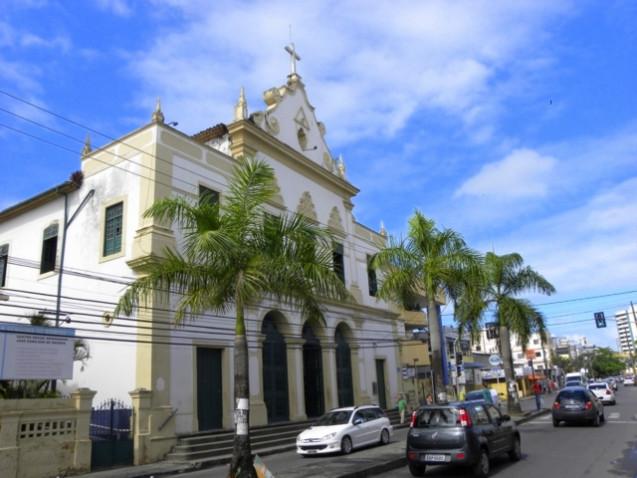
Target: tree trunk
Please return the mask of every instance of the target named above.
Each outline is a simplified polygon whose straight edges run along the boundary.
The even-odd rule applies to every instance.
[[[501,357],[505,374],[506,387],[507,393],[507,407],[508,413],[516,413],[521,414],[521,408],[518,394],[514,395],[511,391],[510,383],[516,383],[511,349],[509,329],[505,325],[500,325],[499,330],[499,345]]]
[[[230,465],[229,478],[256,478],[256,473],[254,468],[249,433],[249,359],[243,307],[237,303],[234,355],[234,368],[235,372],[234,383],[235,411],[234,421],[235,425],[235,433],[233,447],[233,457]]]
[[[439,402],[438,394],[445,391],[443,380],[443,369],[441,343],[441,325],[437,305],[435,300],[428,300],[427,313],[429,328],[429,333],[431,348],[431,367],[434,378],[433,382],[434,386],[433,396],[435,403]]]

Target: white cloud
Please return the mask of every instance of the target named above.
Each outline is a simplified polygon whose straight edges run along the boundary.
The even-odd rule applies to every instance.
[[[132,13],[132,9],[126,0],[95,0],[98,7],[103,10],[111,12],[116,15],[124,17],[129,17]]]
[[[520,252],[528,263],[541,272],[555,285],[559,292],[564,293],[592,290],[625,290],[634,286],[637,282],[635,275],[637,268],[637,197],[637,177],[631,177],[597,194],[593,193],[589,200],[570,208],[538,220],[529,221],[508,235],[494,239],[496,252],[503,253],[514,251]],[[489,250],[492,244],[484,244]]]
[[[513,151],[502,160],[484,165],[478,173],[464,182],[456,191],[455,196],[479,196],[492,197],[500,199],[530,199],[546,197],[556,162],[555,158],[542,155],[533,150],[527,149],[519,149]]]
[[[364,1],[292,3],[274,0],[238,4],[231,2],[157,2],[157,12],[165,11],[167,20],[149,47],[128,56],[129,69],[141,80],[145,106],[150,107],[154,96],[161,95],[168,110],[178,111],[180,124],[189,132],[205,127],[217,120],[229,120],[240,83],[246,87],[251,109],[263,109],[260,91],[284,82],[288,70],[287,59],[281,47],[288,42],[288,26],[292,25],[293,37],[302,59],[299,70],[317,107],[317,116],[327,124],[330,143],[335,145],[351,143],[361,138],[393,134],[403,128],[412,116],[438,110],[456,119],[478,141],[490,139],[500,104],[511,91],[496,87],[499,81],[496,72],[525,57],[537,68],[533,58],[545,55],[538,50],[545,36],[545,23],[566,11],[563,2],[548,1],[506,2],[420,2],[396,1],[375,3],[373,9]],[[176,27],[172,20],[177,9],[185,20]]]

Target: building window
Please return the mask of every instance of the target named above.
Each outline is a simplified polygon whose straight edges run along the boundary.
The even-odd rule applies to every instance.
[[[199,204],[202,205],[202,204],[215,205],[219,203],[219,194],[217,191],[213,190],[199,184]]]
[[[123,208],[123,201],[106,208],[105,213],[104,245],[103,250],[103,256],[108,256],[117,253],[121,251],[122,243]]]
[[[9,245],[5,244],[0,247],[0,287],[4,287],[6,282],[6,275],[8,263],[8,251]]]
[[[518,359],[522,359],[524,356],[524,354],[522,353],[518,353],[517,356]]]
[[[344,256],[343,245],[335,242],[333,249],[333,254],[332,252],[333,259],[333,263],[334,271],[344,284],[345,283]]]
[[[538,357],[542,357],[542,353],[538,351],[538,352],[535,353],[535,356]]]
[[[40,272],[40,274],[55,270],[58,235],[58,224],[49,225],[44,231],[43,238]]]
[[[539,343],[539,339],[534,339],[533,342],[533,344],[538,345]]]
[[[369,295],[373,297],[377,296],[377,278],[375,269],[372,266],[372,257],[368,255],[367,258],[367,267],[368,283]]]

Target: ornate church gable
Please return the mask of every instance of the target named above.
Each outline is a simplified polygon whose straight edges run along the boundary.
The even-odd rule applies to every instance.
[[[329,228],[337,232],[345,233],[345,231],[342,220],[341,215],[337,207],[333,207],[331,211],[328,223]]]
[[[302,195],[297,208],[297,212],[314,221],[318,222],[318,219],[315,208],[311,195],[307,190]]]
[[[302,154],[306,157],[335,175],[344,178],[344,168],[339,168],[340,162],[334,159],[325,140],[326,130],[325,125],[316,118],[315,109],[308,100],[305,86],[296,70],[297,62],[301,59],[292,45],[285,49],[290,54],[291,64],[291,72],[285,85],[271,88],[265,91],[263,96],[266,107],[264,111],[255,112],[250,116],[253,122],[262,129]]]

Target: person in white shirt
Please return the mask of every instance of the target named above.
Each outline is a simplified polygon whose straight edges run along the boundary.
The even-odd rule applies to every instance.
[[[494,406],[500,408],[500,401],[499,396],[496,390],[492,388],[489,388],[489,391],[491,395],[491,400]]]

